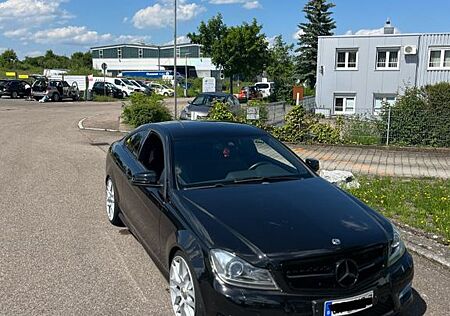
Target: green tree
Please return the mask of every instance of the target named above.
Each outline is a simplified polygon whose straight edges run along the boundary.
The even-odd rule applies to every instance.
[[[10,49],[6,49],[0,56],[0,66],[5,68],[12,67],[17,63],[19,62],[17,55],[14,50]]]
[[[218,57],[216,52],[218,48],[218,44],[223,40],[226,35],[227,31],[227,26],[224,24],[222,15],[219,13],[210,19],[205,23],[203,20],[198,27],[198,33],[188,33],[187,36],[191,41],[193,43],[200,44],[203,46],[202,51],[205,56],[214,57]],[[221,66],[223,61],[216,58],[214,62]]]
[[[302,11],[305,13],[307,22],[299,24],[298,28],[302,31],[299,37],[297,53],[296,70],[298,79],[306,83],[309,87],[313,87],[316,82],[317,59],[318,45],[318,37],[333,35],[332,29],[333,31],[336,26],[330,9],[334,7],[335,5],[327,0],[309,0]]]
[[[223,69],[224,75],[230,78],[231,94],[233,85],[232,84],[233,76],[238,74],[246,78],[252,78],[262,71],[267,61],[267,43],[265,35],[261,33],[262,27],[255,19],[251,24],[245,23],[241,25],[232,27],[227,27],[223,22],[222,16],[219,14],[206,23],[202,21],[198,29],[198,34],[189,32],[188,36],[192,42],[203,45],[203,52],[211,57],[213,64],[218,68]]]
[[[293,46],[285,43],[281,35],[275,37],[273,45],[269,50],[268,64],[266,70],[269,77],[271,79],[275,82],[275,96],[277,100],[288,100],[292,99],[292,91],[294,72],[294,62],[292,54]]]

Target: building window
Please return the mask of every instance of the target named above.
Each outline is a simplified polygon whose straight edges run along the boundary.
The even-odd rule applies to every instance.
[[[358,51],[356,50],[339,50],[337,51],[336,62],[336,68],[339,69],[349,69],[356,70],[357,68]]]
[[[356,96],[354,95],[336,95],[334,99],[334,113],[337,114],[351,114],[355,113],[355,104]]]
[[[103,58],[103,51],[101,48],[99,51],[99,58]]]
[[[429,63],[428,68],[431,69],[450,69],[450,47],[446,47],[448,48],[434,48],[430,49],[429,58]]]
[[[375,95],[374,98],[374,106],[373,113],[377,115],[381,114],[382,109],[385,104],[389,104],[389,106],[393,106],[395,104],[396,100],[396,95],[394,94],[390,94],[392,95]]]
[[[399,49],[379,49],[377,52],[377,63],[376,68],[379,69],[398,69],[399,67]]]
[[[143,49],[141,48],[139,48],[138,53],[138,58],[143,58]]]
[[[118,59],[122,59],[122,48],[117,48],[117,53]]]
[[[178,47],[177,46],[176,53],[177,58],[180,58],[180,48]]]

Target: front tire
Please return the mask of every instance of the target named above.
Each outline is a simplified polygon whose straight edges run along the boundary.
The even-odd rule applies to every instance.
[[[55,102],[56,102],[60,101],[60,95],[58,93],[54,93],[52,96],[52,100]]]
[[[106,182],[106,210],[108,219],[112,225],[122,227],[124,226],[119,216],[120,212],[120,209],[117,202],[116,195],[116,191],[115,186],[113,181],[109,176]]]
[[[14,99],[18,98],[18,93],[15,91],[14,90],[11,94],[11,98]]]
[[[203,308],[201,296],[197,280],[188,259],[184,253],[180,251],[177,251],[174,256],[170,264],[169,281],[169,285],[172,307],[176,316],[188,315],[191,316],[197,316],[204,315],[204,308]]]

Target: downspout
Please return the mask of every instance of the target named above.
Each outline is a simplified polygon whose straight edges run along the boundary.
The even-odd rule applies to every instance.
[[[418,78],[418,74],[420,59],[419,57],[421,49],[421,41],[422,35],[419,35],[418,43],[417,47],[418,47],[417,53],[418,51],[417,58],[416,69],[414,85],[415,89],[417,86]]]

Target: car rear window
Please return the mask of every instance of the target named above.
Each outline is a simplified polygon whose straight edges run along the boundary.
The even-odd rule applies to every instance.
[[[266,89],[270,87],[269,84],[257,84],[256,87],[260,89]]]

